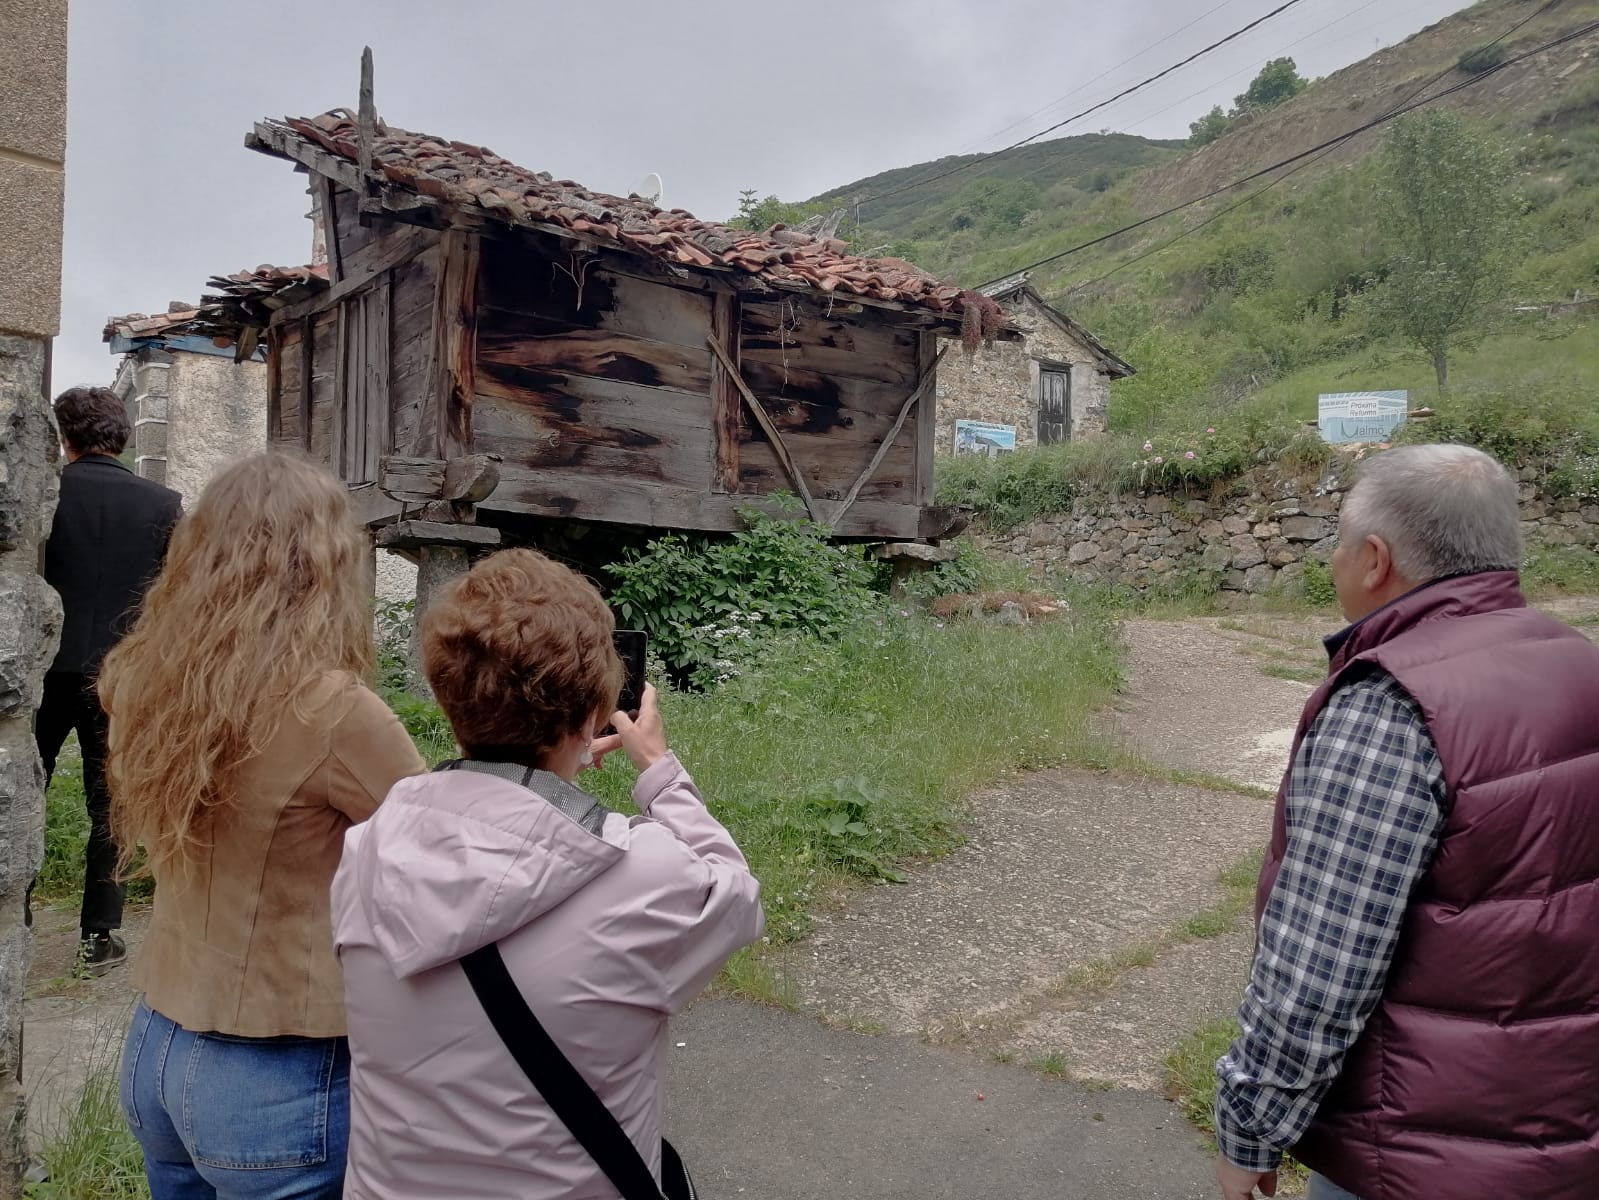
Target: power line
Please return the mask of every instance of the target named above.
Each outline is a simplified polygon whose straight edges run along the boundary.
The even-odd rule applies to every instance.
[[[1350,19],[1386,0],[1367,0],[1363,4],[1284,47],[1270,58],[1264,59],[1233,72],[1178,100],[1138,118],[1126,126],[1125,131],[1129,132],[1174,109],[1181,107],[1232,80],[1257,71],[1277,57],[1285,56],[1288,52],[1311,40],[1335,26]],[[1343,38],[1331,44],[1338,44],[1349,39]]]
[[[1146,88],[1186,66],[1236,40],[1299,4],[1304,0],[1287,0],[1275,9],[1238,30],[1194,53],[1181,61],[1095,105],[1004,148],[975,158],[938,174],[901,184],[884,192],[852,201],[859,207],[947,178],[1035,141],[1044,136],[1095,113],[1126,97]]]
[[[1188,23],[1169,33],[1163,38],[1091,79],[1028,114],[989,134],[975,143],[968,144],[967,150],[1000,136],[1030,121],[1067,100],[1087,90],[1095,84],[1177,37],[1222,9],[1237,1],[1235,0],[1222,0],[1222,2],[1209,9]],[[1374,4],[1380,0],[1370,0]]]
[[[1140,229],[1193,206],[1337,147],[1370,130],[1390,122],[1415,110],[1482,83],[1494,75],[1551,50],[1599,31],[1599,21],[1594,21],[1569,33],[1495,66],[1434,96],[1403,105],[1343,134],[1241,178],[1143,219],[1025,266],[1007,271],[1003,277],[1034,270]]]
[[[1073,285],[1067,290],[1075,292],[1098,285],[1121,271],[1158,254],[1235,211],[1249,205],[1296,174],[1314,165],[1331,153],[1336,146],[1330,147],[1300,163],[1238,202],[1228,206],[1172,238],[1114,267],[1094,279]],[[1548,0],[1542,7],[1520,20],[1492,41],[1473,50],[1471,54],[1480,54],[1500,44],[1534,21],[1550,12],[1564,0]],[[1395,106],[1383,113],[1383,119],[1389,119],[1423,95],[1456,69],[1451,65],[1421,84]]]

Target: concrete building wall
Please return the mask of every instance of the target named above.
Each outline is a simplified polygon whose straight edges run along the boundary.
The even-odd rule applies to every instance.
[[[266,449],[266,369],[263,362],[236,363],[229,357],[146,348],[126,357],[112,387],[126,402],[134,428],[132,449],[137,473],[179,491],[188,502],[196,499],[216,470],[228,462]]]
[[[1069,368],[1071,437],[1075,440],[1105,431],[1111,383],[1091,349],[1062,329],[1029,297],[1006,302],[1009,315],[1025,336],[1023,342],[999,342],[968,356],[957,347],[944,357],[937,383],[937,452],[952,452],[955,422],[962,419],[983,421],[1016,427],[1017,447],[1036,445],[1039,407],[1039,373],[1042,366],[1060,364]]]
[[[235,363],[231,357],[147,347],[125,357],[112,387],[127,405],[134,428],[133,453],[137,473],[178,491],[192,505],[216,471],[231,461],[266,449],[266,366],[260,362]],[[417,567],[407,560],[386,550],[376,552],[376,596],[383,601],[405,601],[415,597]]]
[[[60,632],[60,601],[37,572],[56,503],[59,442],[49,403],[49,341],[59,330],[61,245],[66,127],[67,8],[65,0],[0,0],[0,79],[6,82],[0,112],[0,1200],[20,1199],[26,1155],[26,1086],[21,1074],[23,1002],[33,943],[24,921],[24,896],[42,858],[44,778],[32,734],[44,672],[55,652]]]

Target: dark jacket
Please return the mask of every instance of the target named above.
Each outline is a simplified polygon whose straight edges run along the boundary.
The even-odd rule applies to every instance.
[[[1575,631],[1527,607],[1513,572],[1491,572],[1448,580],[1414,592],[1355,626],[1334,652],[1331,676],[1306,704],[1295,747],[1334,689],[1369,662],[1392,676],[1418,703],[1443,765],[1449,805],[1436,859],[1415,888],[1382,998],[1295,1154],[1307,1165],[1366,1200],[1435,1196],[1458,1200],[1589,1200],[1599,1187],[1599,777],[1599,649]],[[1259,895],[1262,910],[1286,846],[1286,780]]]
[[[91,674],[97,672],[105,655],[131,626],[146,589],[159,572],[173,527],[182,513],[179,493],[135,475],[113,457],[88,454],[62,468],[58,506],[45,552],[44,578],[61,596],[65,613],[61,641],[52,671]]]

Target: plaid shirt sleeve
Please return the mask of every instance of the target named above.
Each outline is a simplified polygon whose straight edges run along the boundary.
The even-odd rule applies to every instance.
[[[1373,672],[1337,690],[1311,725],[1290,770],[1287,798],[1287,849],[1261,921],[1251,977],[1239,1014],[1240,1035],[1217,1065],[1218,1087],[1214,1118],[1218,1149],[1228,1161],[1246,1171],[1270,1171],[1302,1136],[1381,996],[1412,889],[1434,858],[1446,811],[1446,792],[1438,753],[1415,702],[1387,673]]]

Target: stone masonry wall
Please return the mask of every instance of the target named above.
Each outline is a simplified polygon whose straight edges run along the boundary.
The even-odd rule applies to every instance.
[[[24,896],[43,855],[43,775],[32,730],[44,672],[54,655],[60,632],[60,600],[40,577],[42,546],[53,518],[57,489],[58,438],[47,395],[49,340],[59,331],[62,227],[66,148],[67,0],[0,0],[0,79],[5,80],[5,102],[0,105],[0,1200],[18,1200],[23,1194],[22,1173],[27,1160],[25,1082],[21,1074],[24,995],[32,951],[32,934],[24,922]]]
[[[34,715],[40,700],[43,676],[57,649],[61,626],[61,601],[38,572],[56,501],[58,437],[44,389],[47,345],[43,339],[0,332],[0,1199],[21,1196],[20,1171],[26,1160],[25,1082],[21,1077],[21,1026],[26,979],[32,955],[32,936],[23,919],[25,894],[42,860],[45,780],[33,733]]]
[[[1037,444],[1038,402],[1037,359],[1069,364],[1072,439],[1104,432],[1111,385],[1089,349],[1070,336],[1027,298],[1007,305],[1011,317],[1026,335],[1023,342],[999,342],[968,357],[958,345],[952,347],[941,365],[936,386],[937,416],[936,446],[939,453],[952,453],[955,422],[961,418],[1015,426],[1018,448]]]
[[[1079,500],[1071,513],[1041,517],[1011,532],[979,539],[988,548],[1008,553],[1039,573],[1065,574],[1077,582],[1123,585],[1143,590],[1201,574],[1216,579],[1225,592],[1259,594],[1278,588],[1292,592],[1302,587],[1307,561],[1330,563],[1345,484],[1335,475],[1310,484],[1261,473],[1250,480],[1247,493],[1218,499],[1165,494],[1125,495],[1113,502]],[[1599,546],[1599,501],[1552,497],[1542,492],[1535,472],[1524,470],[1521,489],[1523,528],[1529,546]]]
[[[126,357],[112,388],[126,401],[134,428],[135,467],[139,475],[179,491],[191,505],[218,468],[231,461],[266,449],[266,366],[259,362],[234,363],[231,357],[168,351],[150,347]]]

